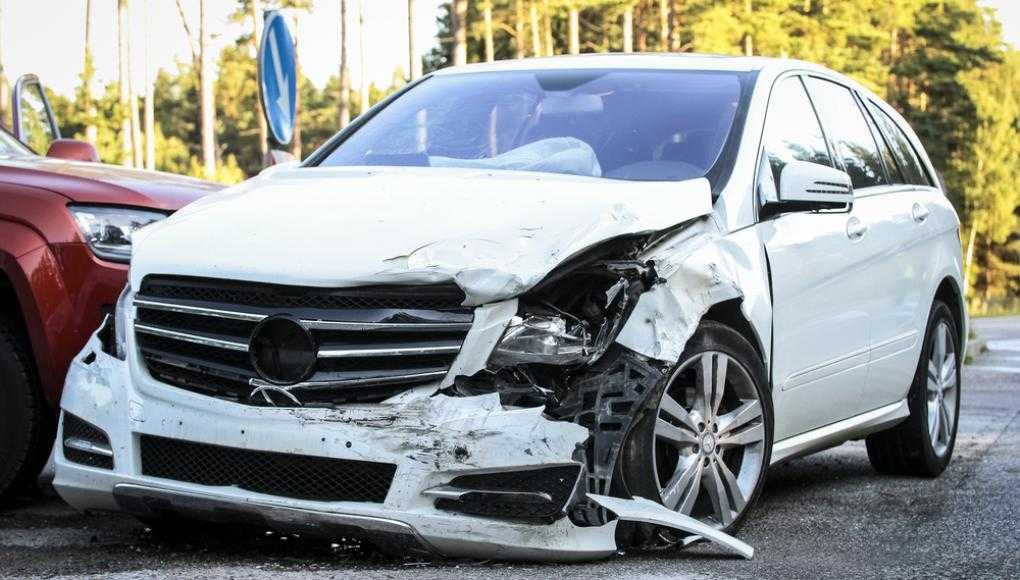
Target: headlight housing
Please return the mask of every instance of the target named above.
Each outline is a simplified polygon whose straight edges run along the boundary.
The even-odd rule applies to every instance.
[[[72,205],[69,209],[84,239],[96,257],[111,261],[125,263],[129,262],[132,254],[132,237],[135,231],[147,225],[166,218],[166,214],[150,210],[104,206]]]
[[[588,332],[582,323],[561,316],[549,315],[528,315],[523,317],[515,316],[510,322],[490,356],[489,363],[490,368],[508,367],[525,364],[542,364],[565,365],[585,363],[591,355],[591,340]]]

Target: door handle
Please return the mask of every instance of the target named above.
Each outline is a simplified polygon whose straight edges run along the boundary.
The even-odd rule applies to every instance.
[[[930,213],[928,208],[918,203],[914,203],[912,207],[912,217],[914,221],[918,223],[922,223],[926,220]]]
[[[853,217],[848,220],[846,227],[846,233],[849,239],[853,241],[859,240],[864,236],[868,229],[868,226],[855,217]]]

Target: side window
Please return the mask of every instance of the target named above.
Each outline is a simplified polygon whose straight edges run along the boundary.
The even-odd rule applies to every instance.
[[[904,183],[920,185],[932,185],[925,173],[915,152],[907,137],[892,118],[874,104],[869,102],[868,106],[890,145],[904,179]]]
[[[807,82],[813,101],[821,118],[826,131],[845,167],[855,189],[887,184],[878,147],[865,118],[852,93],[848,88],[826,80],[810,77]]]
[[[900,184],[907,183],[900,169],[890,144],[877,125],[872,115],[866,115],[868,124],[877,143],[882,157],[885,164],[890,182],[894,184]]]
[[[765,153],[769,161],[776,184],[778,184],[781,171],[788,162],[796,160],[816,163],[831,167],[833,166],[820,125],[801,80],[797,77],[789,77],[779,82],[771,96],[766,128],[765,145]]]

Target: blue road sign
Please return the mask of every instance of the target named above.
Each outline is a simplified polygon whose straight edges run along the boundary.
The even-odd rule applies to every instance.
[[[273,138],[281,145],[289,144],[293,136],[296,110],[296,64],[294,43],[284,18],[278,11],[266,11],[265,16],[265,25],[259,48],[257,63],[260,101]]]

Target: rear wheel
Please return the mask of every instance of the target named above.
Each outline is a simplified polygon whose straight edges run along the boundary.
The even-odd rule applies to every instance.
[[[961,354],[959,350],[957,325],[947,305],[936,300],[930,313],[920,360],[908,396],[910,414],[908,419],[888,430],[869,436],[866,441],[869,458],[876,470],[882,473],[934,477],[942,473],[951,459],[957,430],[960,396],[960,368]]]
[[[6,316],[0,314],[0,497],[4,497],[16,491],[32,486],[48,455],[52,436],[52,418],[42,396],[26,339],[19,326]]]
[[[624,478],[630,493],[658,501],[667,507],[724,530],[731,531],[737,527],[760,493],[772,448],[772,408],[766,385],[764,366],[750,343],[734,330],[713,322],[704,322],[689,341],[679,363],[659,388],[654,410],[641,419],[628,440],[623,463]],[[678,541],[665,530],[658,530],[660,539]]]

